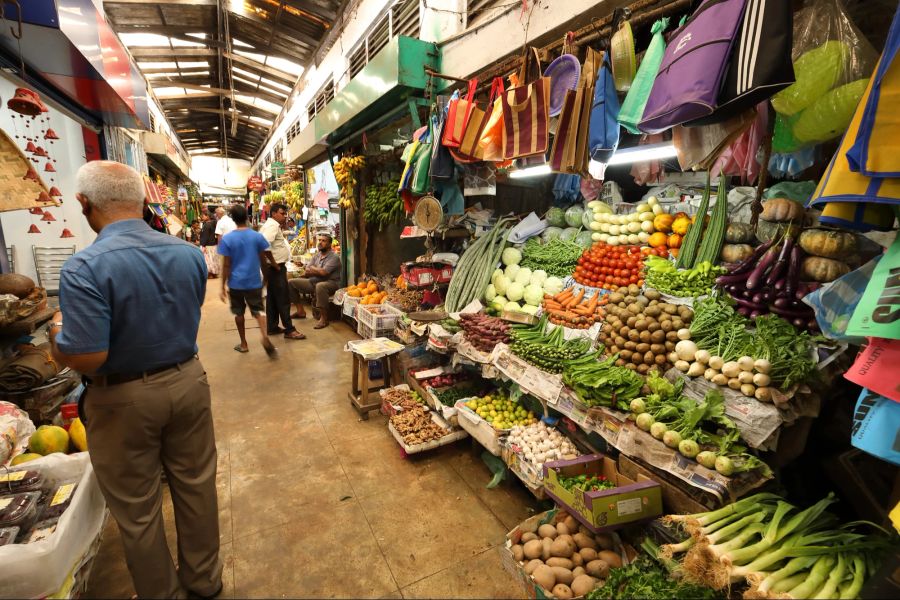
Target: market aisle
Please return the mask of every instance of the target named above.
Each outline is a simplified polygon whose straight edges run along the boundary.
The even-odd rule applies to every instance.
[[[369,421],[360,421],[349,403],[350,364],[342,345],[357,336],[342,322],[316,332],[309,320],[297,322],[309,340],[291,343],[277,338],[280,359],[269,361],[256,341],[257,330],[250,330],[251,352],[243,356],[231,350],[237,338],[228,309],[218,298],[219,282],[210,285],[199,334],[200,352],[212,385],[219,463],[218,483],[223,561],[225,565],[225,597],[521,597],[522,589],[502,567],[498,551],[507,530],[533,514],[537,504],[518,482],[508,481],[491,491],[484,487],[491,475],[468,439],[420,458],[403,460],[382,416],[373,412]],[[87,592],[89,598],[131,597],[133,592],[115,524],[110,520]],[[171,549],[175,547],[174,521],[166,488],[165,511]]]

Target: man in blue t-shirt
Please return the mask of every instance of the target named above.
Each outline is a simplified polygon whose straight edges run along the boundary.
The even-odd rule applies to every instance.
[[[221,299],[225,303],[227,293],[240,337],[240,344],[234,347],[237,352],[245,353],[249,351],[245,333],[245,309],[249,306],[250,313],[259,323],[262,344],[267,354],[274,356],[275,349],[267,334],[267,325],[263,310],[262,290],[264,283],[261,273],[261,264],[265,259],[274,271],[280,268],[269,249],[269,243],[263,235],[247,227],[248,216],[246,208],[242,205],[235,205],[228,211],[237,228],[223,236],[218,245],[218,253],[224,258],[223,267]]]

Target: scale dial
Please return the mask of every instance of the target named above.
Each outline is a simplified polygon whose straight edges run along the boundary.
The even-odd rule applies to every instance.
[[[413,221],[416,226],[430,233],[436,230],[443,218],[443,210],[440,203],[434,196],[426,195],[419,199],[415,207],[413,215]]]

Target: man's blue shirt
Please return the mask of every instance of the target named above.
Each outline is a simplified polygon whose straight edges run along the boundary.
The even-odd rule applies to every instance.
[[[66,354],[79,354],[108,351],[108,358],[97,374],[138,373],[187,360],[197,352],[196,341],[202,304],[205,296],[207,273],[204,257],[198,248],[175,237],[154,231],[141,219],[129,219],[112,223],[103,228],[93,244],[70,258],[62,268],[60,278],[60,301],[64,325],[56,340],[59,349]]]
[[[219,243],[217,250],[220,255],[230,257],[230,275],[227,283],[229,288],[236,290],[254,290],[262,288],[263,282],[261,271],[260,253],[269,249],[269,243],[262,234],[250,229],[237,229],[224,235]]]

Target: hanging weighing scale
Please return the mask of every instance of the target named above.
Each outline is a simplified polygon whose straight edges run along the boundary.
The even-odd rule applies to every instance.
[[[444,216],[443,209],[439,201],[433,195],[425,195],[419,199],[415,207],[412,220],[417,227],[426,232],[425,249],[426,247],[426,260],[430,261],[432,257],[434,248],[433,237],[435,231],[442,221]]]

